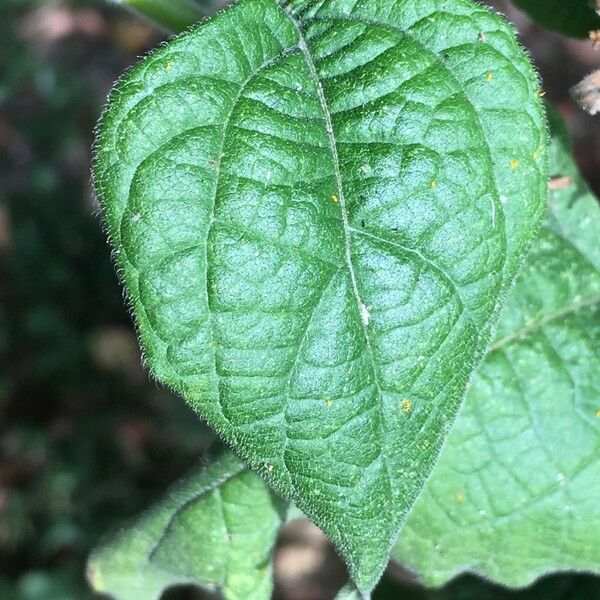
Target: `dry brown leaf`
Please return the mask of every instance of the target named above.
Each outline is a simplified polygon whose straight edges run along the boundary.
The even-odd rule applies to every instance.
[[[594,115],[600,111],[600,70],[596,70],[585,78],[578,84],[571,89],[571,93],[574,99],[579,103],[582,108],[592,115]]]

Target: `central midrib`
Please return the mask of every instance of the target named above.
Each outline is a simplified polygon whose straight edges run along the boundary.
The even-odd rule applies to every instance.
[[[337,191],[342,217],[344,236],[344,247],[345,261],[349,270],[353,291],[357,304],[362,323],[365,329],[368,323],[368,310],[360,295],[356,276],[352,262],[351,240],[352,230],[349,219],[339,163],[339,157],[333,128],[333,124],[327,101],[316,67],[299,23],[284,7],[284,11],[297,30],[299,37],[298,46],[304,56],[311,75],[315,83],[320,104],[324,114],[326,130],[332,156]],[[365,336],[369,344],[368,337],[365,330]]]
[[[377,370],[374,360],[374,352],[370,340],[368,329],[370,317],[368,308],[362,299],[358,287],[357,279],[352,261],[352,255],[351,238],[353,229],[350,225],[343,185],[338,152],[331,115],[318,72],[306,40],[300,23],[285,5],[278,3],[280,8],[296,29],[298,37],[298,47],[302,52],[311,76],[315,84],[319,100],[324,116],[326,130],[333,162],[336,185],[341,212],[344,237],[344,255],[350,276],[353,293],[355,298],[373,373],[373,383],[377,391],[378,403],[379,426],[382,437],[379,450],[382,461],[382,466],[387,478],[390,494],[393,494],[393,490],[385,453],[385,443],[384,418],[382,402],[383,391],[379,382]]]

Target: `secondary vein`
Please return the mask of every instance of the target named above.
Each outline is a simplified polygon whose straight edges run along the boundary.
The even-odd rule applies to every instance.
[[[536,321],[524,326],[516,331],[503,337],[491,345],[489,353],[496,351],[512,342],[517,340],[538,329],[542,328],[550,323],[568,315],[573,314],[584,308],[596,305],[600,305],[600,295],[591,297],[578,303],[571,304],[561,309],[549,313]]]

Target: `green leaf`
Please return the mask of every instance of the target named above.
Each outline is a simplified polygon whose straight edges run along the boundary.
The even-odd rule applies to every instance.
[[[154,507],[131,527],[121,532],[92,555],[88,567],[89,579],[96,591],[112,594],[118,600],[158,599],[165,588],[177,584],[195,584],[209,590],[219,590],[226,600],[267,600],[272,596],[271,561],[276,536],[284,518],[282,504],[256,475],[246,469],[239,459],[229,452],[194,473],[174,488],[161,503]]]
[[[573,37],[587,37],[590,31],[600,29],[600,17],[590,6],[589,0],[513,0],[516,5],[527,13],[540,24],[545,27]]]
[[[464,394],[465,385],[489,342],[490,330],[546,205],[546,128],[535,75],[509,24],[469,0],[425,1],[372,0],[306,1],[244,0],[211,21],[161,47],[130,72],[115,88],[99,131],[94,181],[152,374],[181,393],[234,450],[327,533],[349,563],[352,576],[364,592],[380,577],[400,526],[430,472]]]
[[[546,572],[568,570],[600,572],[600,401],[600,206],[584,184],[571,157],[568,143],[562,134],[555,137],[552,149],[552,176],[572,179],[555,180],[555,186],[567,185],[550,193],[550,214],[521,275],[504,308],[495,342],[477,376],[436,468],[410,516],[394,552],[395,558],[415,571],[425,583],[438,586],[462,571],[473,571],[507,586],[525,586]]]

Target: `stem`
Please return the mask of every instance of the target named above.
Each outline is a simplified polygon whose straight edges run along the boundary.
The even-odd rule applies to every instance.
[[[119,3],[141,14],[154,22],[163,28],[177,33],[184,30],[201,19],[206,14],[201,10],[199,5],[190,0],[118,0]]]

